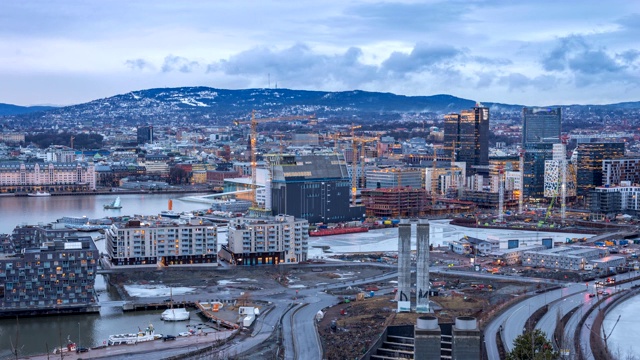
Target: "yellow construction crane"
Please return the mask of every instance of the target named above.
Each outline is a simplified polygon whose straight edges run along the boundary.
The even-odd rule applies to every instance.
[[[357,178],[357,159],[358,155],[357,146],[357,140],[355,134],[355,130],[362,127],[360,125],[356,125],[352,124],[351,128],[352,148],[352,202],[352,206],[356,205]]]
[[[256,112],[254,109],[251,114],[251,120],[236,120],[232,122],[236,125],[250,124],[250,130],[251,172],[251,199],[253,208],[257,208],[256,193],[257,161],[256,157],[257,137],[257,125],[260,123],[283,121],[312,120],[316,119],[315,115],[295,116],[290,116],[271,118],[255,118]]]

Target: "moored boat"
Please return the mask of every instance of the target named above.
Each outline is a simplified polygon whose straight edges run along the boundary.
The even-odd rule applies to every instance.
[[[343,228],[322,229],[314,230],[309,232],[309,236],[315,237],[320,236],[326,236],[343,234],[358,233],[367,232],[370,230],[366,227],[341,227]]]
[[[70,352],[76,352],[78,346],[69,339],[66,341],[68,341],[67,345],[63,347],[58,347],[53,350],[53,354],[58,354]]]
[[[119,196],[114,200],[114,201],[109,204],[105,204],[103,207],[105,208],[103,209],[120,209],[122,208],[121,204],[121,200]]]
[[[112,346],[112,345],[135,344],[139,342],[143,342],[155,340],[162,338],[162,334],[155,334],[154,328],[152,324],[150,324],[144,331],[140,330],[136,333],[124,334],[110,335],[108,339],[108,345]]]
[[[161,315],[161,319],[165,321],[185,321],[190,319],[190,313],[184,308],[172,308],[165,310]]]
[[[51,194],[45,191],[37,191],[34,193],[28,193],[27,196],[34,197],[46,197],[51,196]]]

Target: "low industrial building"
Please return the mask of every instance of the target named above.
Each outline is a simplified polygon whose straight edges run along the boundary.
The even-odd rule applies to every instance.
[[[471,237],[465,236],[459,240],[454,241],[450,244],[451,250],[456,253],[465,255],[468,254],[483,254],[499,250],[497,241],[493,243],[489,241]]]
[[[518,248],[493,251],[489,254],[492,257],[501,265],[513,265],[521,263],[522,260],[525,253],[530,252],[537,251],[545,249],[545,247],[541,245],[534,245],[530,246],[526,246]]]
[[[621,256],[608,256],[598,259],[591,260],[590,262],[594,267],[594,269],[610,270],[617,267],[624,266],[626,262],[626,258]]]
[[[553,269],[574,270],[574,271],[583,270],[585,265],[589,263],[591,260],[598,259],[606,255],[606,251],[591,247],[563,246],[555,248],[538,251],[530,251],[525,253],[522,262],[522,266],[529,266]]]

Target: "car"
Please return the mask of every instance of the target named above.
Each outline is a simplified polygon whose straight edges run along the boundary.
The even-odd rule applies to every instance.
[[[172,335],[166,335],[163,337],[163,341],[167,341],[176,340],[176,336]]]
[[[604,294],[603,293],[603,290],[599,289],[598,291],[597,289],[597,293],[600,295]]]
[[[78,347],[76,350],[77,353],[85,353],[89,351],[89,349],[84,347]]]
[[[587,295],[591,298],[595,297],[597,295],[594,293],[589,293],[589,295]]]
[[[602,293],[602,296],[609,296],[610,294],[610,293],[605,291],[605,292]]]

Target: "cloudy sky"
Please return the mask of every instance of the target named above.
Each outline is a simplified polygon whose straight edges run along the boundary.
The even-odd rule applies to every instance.
[[[589,103],[597,104],[640,100],[640,0],[540,0],[520,1],[498,0],[397,1],[339,0],[182,0],[178,1],[138,0],[81,1],[77,0],[1,0],[0,5],[0,103],[67,105],[152,87],[205,86],[234,89],[275,86],[296,89],[337,91],[357,89],[411,95],[429,95],[445,93],[474,100],[534,105]]]

